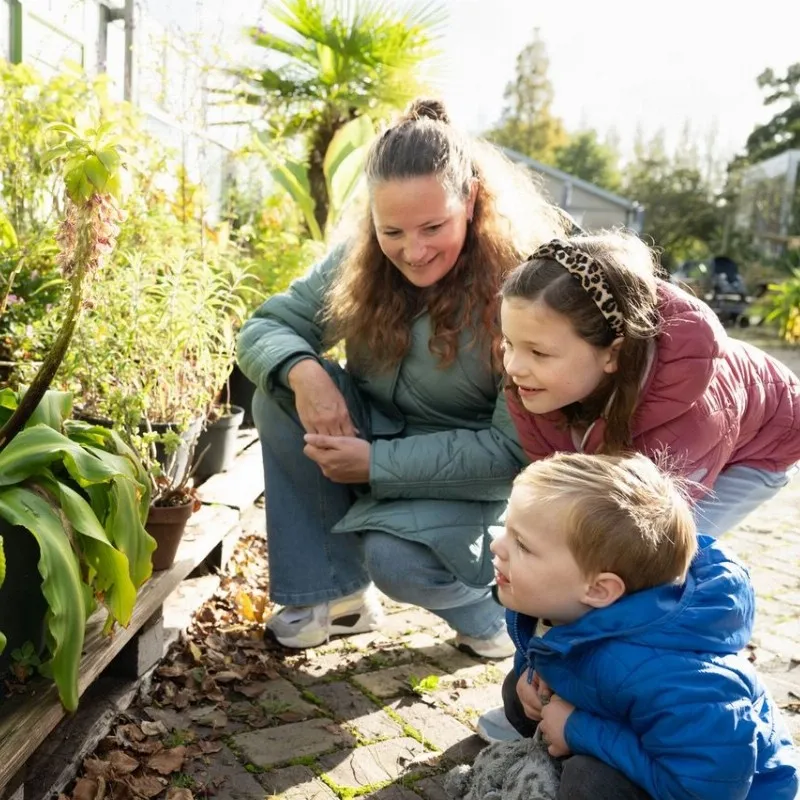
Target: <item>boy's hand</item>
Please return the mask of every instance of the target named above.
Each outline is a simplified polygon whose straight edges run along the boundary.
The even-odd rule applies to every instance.
[[[554,757],[563,757],[572,754],[564,738],[565,725],[568,718],[575,709],[573,705],[554,695],[542,710],[542,720],[539,727],[543,738],[548,745],[548,753]]]
[[[526,670],[520,677],[517,684],[517,693],[524,710],[526,717],[535,721],[541,721],[543,707],[549,700],[551,696],[551,691],[545,682],[535,673],[532,682],[528,683]]]

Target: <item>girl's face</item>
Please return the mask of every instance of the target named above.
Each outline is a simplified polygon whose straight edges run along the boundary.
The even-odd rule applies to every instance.
[[[464,244],[468,222],[474,210],[475,189],[466,201],[447,192],[435,175],[403,179],[393,179],[378,184],[373,188],[371,210],[379,245],[386,256],[410,283],[418,287],[432,286],[448,274],[455,264]]]
[[[553,310],[540,299],[532,301],[516,298],[504,298],[501,309],[505,370],[518,389],[520,400],[529,412],[537,414],[549,413],[586,399],[600,384],[605,376],[616,371],[618,352],[623,339],[617,339],[608,347],[598,348],[581,338],[567,317]]]

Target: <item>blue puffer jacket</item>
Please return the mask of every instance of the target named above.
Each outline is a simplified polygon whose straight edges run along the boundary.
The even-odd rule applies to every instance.
[[[606,609],[593,610],[572,624],[554,627],[538,638],[531,617],[508,611],[509,630],[518,650],[516,664],[518,673],[535,670],[558,696],[577,707],[567,720],[564,737],[573,753],[591,755],[618,769],[658,800],[705,798],[709,800],[795,800],[799,791],[797,753],[769,694],[747,659],[738,653],[750,639],[756,602],[747,571],[714,541],[701,536],[701,546],[683,586],[667,585],[626,596]]]

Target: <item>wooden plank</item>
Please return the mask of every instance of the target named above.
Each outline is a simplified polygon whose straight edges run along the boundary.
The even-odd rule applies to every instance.
[[[218,507],[203,507],[191,519],[178,550],[174,564],[170,569],[157,572],[141,587],[129,627],[116,629],[110,638],[101,635],[106,615],[101,608],[89,618],[79,673],[79,696],[83,694],[122,648],[160,607],[169,595],[228,533],[239,526],[239,513],[233,509]],[[0,710],[0,797],[8,783],[66,714],[59,700],[55,685],[50,681],[39,679],[32,683],[27,693],[9,699]]]
[[[212,476],[198,488],[198,496],[203,503],[224,505],[242,510],[251,506],[264,490],[264,475],[260,444],[256,441],[241,454],[229,471]]]

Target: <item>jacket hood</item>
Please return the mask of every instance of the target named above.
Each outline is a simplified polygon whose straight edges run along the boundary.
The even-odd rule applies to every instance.
[[[755,598],[747,570],[724,551],[716,540],[701,535],[698,540],[700,546],[683,585],[664,585],[625,596],[607,608],[592,610],[573,623],[552,628],[542,637],[531,637],[528,647],[529,654],[555,652],[565,654],[575,649],[604,639],[629,640],[638,645],[681,651],[727,654],[739,652],[749,642],[754,622]],[[531,631],[530,618],[511,614],[518,618],[509,626],[518,648],[524,650],[522,639]]]

